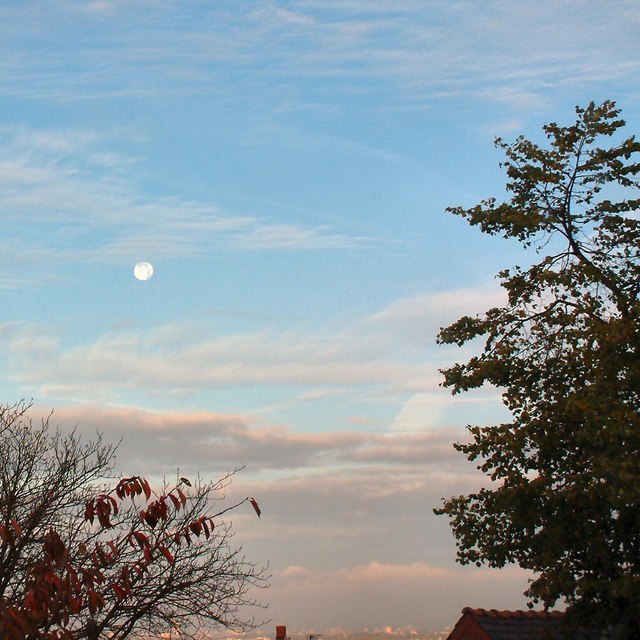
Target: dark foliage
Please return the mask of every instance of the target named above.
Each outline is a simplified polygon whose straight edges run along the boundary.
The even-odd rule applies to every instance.
[[[625,124],[613,101],[576,109],[576,123],[565,128],[553,123],[543,127],[549,144],[542,148],[521,136],[511,145],[497,139],[497,146],[504,151],[509,200],[500,204],[491,198],[470,209],[449,209],[488,234],[512,238],[537,251],[538,258],[530,268],[505,269],[498,275],[508,296],[507,303],[478,317],[464,317],[440,331],[439,342],[462,345],[479,336],[485,340],[481,354],[443,371],[445,384],[456,394],[489,383],[501,388],[503,401],[513,415],[510,423],[469,427],[471,442],[455,445],[493,481],[475,494],[446,499],[436,513],[447,515],[458,543],[458,561],[500,567],[513,562],[535,573],[526,595],[549,608],[564,598],[572,617],[607,635],[616,623],[616,637],[640,638],[640,301],[639,143],[632,137],[622,139],[620,133]]]

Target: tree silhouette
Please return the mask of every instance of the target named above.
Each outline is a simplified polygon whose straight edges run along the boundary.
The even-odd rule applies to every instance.
[[[624,124],[613,101],[576,109],[576,123],[564,128],[552,122],[544,127],[549,146],[541,147],[521,136],[512,145],[497,139],[497,146],[504,151],[509,201],[485,200],[475,207],[449,209],[486,233],[515,239],[538,252],[532,267],[507,269],[498,274],[508,295],[507,303],[478,317],[464,317],[440,332],[439,342],[462,345],[480,336],[485,342],[481,354],[444,370],[444,384],[457,393],[490,383],[502,389],[502,400],[513,416],[510,423],[469,427],[471,442],[455,445],[492,480],[490,485],[471,495],[449,498],[436,513],[447,515],[458,542],[458,561],[500,567],[513,562],[535,573],[527,593],[533,601],[552,606],[563,597],[573,617],[607,634],[613,623],[619,637],[640,637],[640,301],[639,142],[619,135]]]

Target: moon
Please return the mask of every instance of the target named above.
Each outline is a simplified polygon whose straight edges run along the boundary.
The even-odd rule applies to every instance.
[[[135,278],[141,281],[146,281],[150,279],[153,275],[154,271],[152,264],[148,262],[138,262],[135,266],[133,270]]]

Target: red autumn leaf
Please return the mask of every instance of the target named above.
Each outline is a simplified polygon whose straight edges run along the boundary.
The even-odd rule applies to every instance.
[[[125,565],[120,572],[120,580],[121,584],[125,585],[126,588],[130,588],[131,582],[131,571],[129,566]]]
[[[140,547],[141,548],[150,546],[148,537],[146,535],[139,531],[134,531],[132,534],[136,541]]]
[[[124,479],[120,480],[116,486],[115,491],[117,496],[121,499],[123,499],[127,494],[128,493],[126,483],[128,479],[129,478],[122,478]]]
[[[168,496],[171,500],[175,509],[178,510],[180,509],[181,505],[180,501],[178,499],[173,493],[169,493]]]
[[[118,600],[122,600],[126,598],[128,595],[126,591],[123,588],[116,584],[113,584],[112,587],[115,594],[118,599]]]
[[[23,535],[22,534],[22,530],[18,522],[15,518],[12,518],[10,522],[17,536]]]
[[[261,515],[261,510],[257,502],[253,497],[249,497],[248,499],[250,503],[255,511],[258,517],[259,519]]]
[[[81,613],[83,601],[81,596],[76,596],[78,597],[73,597],[69,599],[70,611],[71,613],[76,614]]]
[[[151,497],[151,491],[150,486],[147,480],[143,478],[141,480],[142,484],[142,488],[144,493],[147,500]]]
[[[176,490],[180,498],[182,505],[183,506],[186,504],[187,500],[186,496],[183,491],[179,488],[176,488]]]
[[[100,559],[101,565],[102,566],[108,566],[110,563],[108,556],[105,552],[103,547],[99,542],[94,546],[96,547],[96,551]]]
[[[152,515],[148,515],[147,518],[147,522],[151,528],[155,528],[158,522],[158,518]]]
[[[135,477],[131,477],[126,486],[127,495],[134,497],[142,492]]]
[[[90,590],[88,596],[88,604],[90,613],[94,614],[102,608],[104,604],[104,597],[100,594],[94,591],[95,590]]]
[[[54,529],[50,529],[44,536],[44,543],[43,547],[45,555],[52,561],[57,564],[60,564],[66,555],[66,547],[58,534]]]
[[[26,596],[23,601],[23,606],[26,610],[30,611],[34,611],[40,606],[37,598],[32,588]]]
[[[97,504],[97,512],[98,520],[100,524],[103,528],[110,528],[113,526],[109,519],[110,511],[107,503],[102,502]]]
[[[123,478],[116,487],[116,493],[121,500],[126,496],[133,496],[140,495],[144,492],[146,494],[148,483],[142,478],[138,476],[130,476],[132,477]]]
[[[165,557],[169,563],[169,564],[173,564],[174,562],[174,558],[173,556],[169,550],[165,545],[162,545],[158,548]]]
[[[114,497],[110,495],[106,494],[101,494],[96,497],[95,502],[96,508],[98,508],[102,505],[111,512],[113,512],[114,515],[118,513],[118,503]]]
[[[153,559],[151,551],[149,547],[145,545],[144,549],[143,554],[145,561],[148,564],[146,565],[151,564],[151,563]]]
[[[78,581],[78,577],[76,572],[71,565],[67,564],[66,569],[65,583],[65,587],[68,592],[71,592]]]
[[[161,519],[166,521],[168,517],[168,511],[166,501],[166,497],[162,496],[148,506],[146,516],[146,520],[153,528],[156,522]],[[154,524],[151,524],[150,517]]]
[[[151,528],[155,528],[156,525],[158,521],[157,517],[151,513],[143,511],[141,511],[140,514],[141,519],[148,524]]]
[[[85,521],[89,521],[92,525],[93,524],[95,512],[94,511],[93,501],[87,501],[85,509],[84,517]]]

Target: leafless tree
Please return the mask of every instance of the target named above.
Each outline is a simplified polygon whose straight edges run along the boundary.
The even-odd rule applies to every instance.
[[[223,519],[224,514],[248,502],[260,516],[260,509],[252,497],[225,507],[224,492],[236,470],[227,473],[217,481],[179,479],[176,484],[153,491],[146,479],[136,476],[117,480],[114,474],[116,446],[105,443],[101,434],[86,442],[73,431],[67,434],[50,426],[50,417],[37,424],[29,417],[30,405],[23,402],[0,409],[0,637],[10,640],[25,639],[59,640],[111,638],[119,640],[135,635],[154,638],[169,632],[176,638],[197,638],[216,628],[243,630],[256,626],[255,618],[247,616],[252,606],[263,606],[250,595],[254,587],[266,587],[266,568],[246,559],[241,549],[233,545],[231,525]]]

